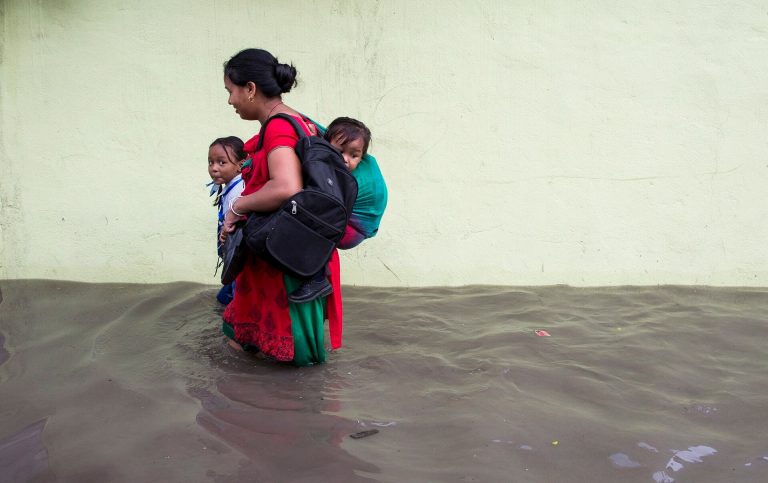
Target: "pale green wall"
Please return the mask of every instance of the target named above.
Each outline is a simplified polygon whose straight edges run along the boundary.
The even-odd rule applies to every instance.
[[[213,284],[215,214],[205,190],[207,144],[217,136],[233,134],[246,138],[258,130],[257,124],[240,121],[227,104],[222,81],[222,63],[242,47],[263,47],[297,66],[302,84],[284,100],[323,122],[342,114],[361,118],[373,129],[374,147],[390,187],[390,205],[379,236],[343,256],[344,283],[367,285],[551,284],[598,285],[676,283],[691,284],[768,285],[768,135],[768,7],[761,1],[410,1],[159,1],[3,1],[1,182],[2,278],[32,277],[101,281],[159,282],[185,279]]]

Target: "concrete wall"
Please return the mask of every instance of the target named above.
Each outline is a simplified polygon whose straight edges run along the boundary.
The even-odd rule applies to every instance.
[[[285,97],[287,103],[326,123],[339,114],[360,117],[374,132],[372,151],[379,159],[390,187],[390,205],[378,237],[343,255],[344,283],[365,285],[566,284],[582,285],[657,284],[768,285],[768,135],[768,7],[760,1],[573,1],[323,0],[296,2],[239,0],[197,1],[5,0],[2,4],[1,259],[0,278],[52,278],[91,281],[161,282],[184,279],[213,284],[215,214],[205,189],[207,144],[217,136],[235,134],[248,139],[259,125],[241,121],[227,104],[221,64],[241,48],[259,46],[298,66],[301,85]]]

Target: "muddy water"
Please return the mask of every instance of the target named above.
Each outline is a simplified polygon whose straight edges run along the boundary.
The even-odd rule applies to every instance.
[[[214,287],[191,284],[143,285],[102,285],[46,281],[0,281],[0,482],[51,481],[102,482],[368,481],[585,482],[768,482],[768,289],[654,288],[482,287],[417,289],[345,288],[345,347],[331,355],[326,365],[298,369],[234,352],[222,341]],[[378,433],[358,440],[348,435],[375,428]]]

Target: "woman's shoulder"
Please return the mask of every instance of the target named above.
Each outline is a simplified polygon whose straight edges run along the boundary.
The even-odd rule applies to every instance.
[[[282,117],[275,116],[269,120],[268,124],[264,133],[265,142],[269,140],[272,137],[277,136],[292,135],[296,136],[296,133],[291,122]],[[298,118],[291,116],[295,121]]]
[[[317,128],[311,119],[302,114],[286,113],[292,120],[296,121],[296,124],[305,132],[309,131],[313,134],[317,132]],[[285,133],[296,133],[293,123],[287,119],[281,116],[275,116],[270,122],[269,127],[276,126],[275,131]]]
[[[268,151],[279,145],[287,145],[294,146],[299,137],[291,122],[281,117],[275,117],[270,120],[266,130],[263,134],[264,139],[261,143]],[[300,114],[287,114],[297,121],[298,125],[306,133],[310,135],[317,135],[318,129],[310,118]],[[256,134],[244,144],[244,152],[248,155],[254,155],[259,149],[260,134]]]

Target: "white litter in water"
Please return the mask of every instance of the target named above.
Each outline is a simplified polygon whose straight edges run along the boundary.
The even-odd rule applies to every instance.
[[[531,446],[527,445],[520,445],[519,449],[529,451],[533,450],[533,448]]]
[[[657,453],[658,453],[658,449],[648,444],[643,442],[639,442],[637,445],[641,448],[646,449],[652,452]]]
[[[746,463],[743,465],[748,467],[752,465],[752,463]]]
[[[614,466],[620,468],[634,468],[639,467],[642,465],[637,462],[630,459],[629,456],[623,453],[615,453],[617,454],[610,455],[609,459]]]
[[[659,471],[654,473],[652,477],[655,482],[658,483],[672,483],[676,480],[663,471]]]
[[[683,468],[684,467],[681,463],[677,462],[673,456],[669,461],[666,466],[667,469],[670,469],[676,472]]]
[[[386,427],[395,426],[397,423],[395,421],[391,421],[389,422],[371,422],[370,424],[375,426],[382,427]]]
[[[688,463],[697,463],[702,462],[702,457],[708,456],[718,452],[715,449],[707,446],[699,445],[701,446],[694,446],[690,447],[686,450],[672,450],[673,454],[666,466],[666,469],[670,469],[675,472],[681,470],[684,466],[678,459]]]
[[[689,447],[688,450],[678,451],[675,454],[675,456],[687,462],[692,463],[697,463],[702,461],[701,458],[718,452],[715,449],[707,446],[696,446],[694,447]]]
[[[700,405],[696,405],[691,408],[692,412],[696,412],[702,414],[710,414],[718,411],[718,408],[710,406]]]

